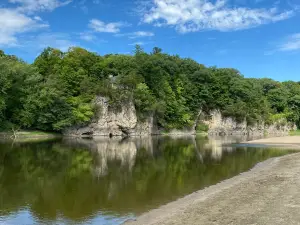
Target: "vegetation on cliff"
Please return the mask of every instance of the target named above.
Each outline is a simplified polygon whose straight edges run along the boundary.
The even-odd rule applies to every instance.
[[[289,121],[299,124],[300,118],[300,83],[291,81],[279,82],[269,79],[244,78],[238,70],[226,68],[206,67],[191,59],[183,58],[166,54],[159,48],[154,48],[151,53],[145,53],[140,46],[136,46],[134,54],[130,55],[111,54],[102,56],[77,47],[71,48],[66,52],[51,48],[45,49],[36,59],[33,64],[28,64],[14,56],[7,55],[0,51],[0,125],[4,130],[13,127],[35,129],[47,131],[60,131],[67,127],[77,124],[84,124],[90,121],[97,109],[93,105],[93,100],[97,94],[109,97],[113,109],[118,110],[119,106],[127,101],[133,100],[140,119],[144,119],[148,116],[154,114],[159,126],[167,129],[191,127],[200,109],[208,112],[213,109],[219,109],[224,116],[231,116],[238,120],[246,120],[249,125],[262,120],[271,123],[275,120]]]

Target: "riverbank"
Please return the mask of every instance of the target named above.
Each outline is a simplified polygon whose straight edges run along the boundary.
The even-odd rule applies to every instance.
[[[62,135],[58,133],[45,132],[41,131],[29,131],[23,130],[14,133],[10,131],[6,132],[0,132],[0,138],[7,139],[39,139],[52,138],[61,137]]]
[[[270,138],[260,139],[255,140],[246,142],[243,144],[255,144],[271,146],[295,148],[300,148],[300,136],[285,136],[281,137],[274,137]]]
[[[300,208],[300,152],[282,157],[270,159],[259,164],[251,170],[240,175],[224,181],[218,184],[199,191],[144,214],[139,217],[134,221],[127,221],[126,225],[178,225],[182,224],[189,225],[205,224],[206,225],[241,224],[245,225],[249,224],[284,224],[288,225],[295,224],[299,224],[300,218],[299,210]],[[288,137],[280,137],[276,139],[267,139],[257,140],[255,144],[272,143],[283,144],[287,143],[290,148],[289,141],[293,140]],[[300,137],[293,139],[296,144]]]

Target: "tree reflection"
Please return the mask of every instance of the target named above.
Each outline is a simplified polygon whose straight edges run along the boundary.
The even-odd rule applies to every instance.
[[[218,140],[210,140],[205,138],[195,139],[190,137],[177,139],[167,138],[136,139],[120,140],[61,140],[37,143],[16,143],[13,147],[8,143],[0,143],[0,217],[16,212],[21,209],[27,207],[38,221],[56,221],[60,217],[73,221],[83,222],[99,213],[117,216],[131,214],[138,214],[187,194],[218,182],[247,170],[257,163],[270,157],[278,156],[288,153],[279,149],[267,149],[235,148],[231,146],[224,146],[224,141]]]

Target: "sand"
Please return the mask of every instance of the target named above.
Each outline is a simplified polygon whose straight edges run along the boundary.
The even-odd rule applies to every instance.
[[[228,225],[264,225],[268,224],[273,225],[300,225],[300,152],[294,154],[268,160],[259,164],[249,171],[210,187],[193,193],[185,197],[144,214],[139,217],[134,221],[129,221],[124,224],[131,225]],[[249,142],[249,144],[261,144],[300,147],[300,137],[295,136],[291,137],[283,137],[264,139]]]
[[[283,137],[277,137],[262,139],[255,140],[247,142],[245,143],[252,144],[262,144],[273,145],[290,146],[299,146],[300,148],[300,136],[285,136]]]

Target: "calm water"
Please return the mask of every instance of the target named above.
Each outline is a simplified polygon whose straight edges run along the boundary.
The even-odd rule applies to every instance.
[[[213,139],[188,137],[179,139],[163,138],[118,140],[111,139],[107,140],[72,139],[30,143],[0,143],[0,224],[30,225],[35,224],[119,224],[144,212],[210,185],[215,184],[249,169],[259,162],[271,157],[279,156],[289,153],[278,149],[270,149],[243,147],[233,147],[229,144],[238,140]]]

